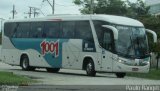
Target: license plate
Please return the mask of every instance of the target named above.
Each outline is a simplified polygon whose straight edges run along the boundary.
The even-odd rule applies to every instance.
[[[140,69],[136,68],[132,68],[132,71],[138,71]]]

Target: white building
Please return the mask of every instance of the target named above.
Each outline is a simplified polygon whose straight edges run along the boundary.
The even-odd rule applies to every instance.
[[[149,14],[150,13],[154,15],[160,15],[160,0],[146,0],[146,5],[149,6],[150,6]]]

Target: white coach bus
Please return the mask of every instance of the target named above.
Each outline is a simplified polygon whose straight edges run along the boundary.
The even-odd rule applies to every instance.
[[[104,72],[115,73],[117,77],[121,78],[125,76],[127,72],[131,72],[148,73],[150,66],[150,56],[146,31],[152,34],[154,38],[154,42],[158,41],[157,40],[157,35],[152,31],[144,28],[144,25],[140,22],[136,20],[125,17],[110,15],[55,15],[51,16],[48,16],[44,18],[17,20],[10,20],[5,22],[4,26],[2,44],[2,58],[4,62],[8,64],[17,66],[21,66],[23,70],[35,70],[35,68],[46,68],[48,72],[58,72],[62,68],[67,69],[86,70],[87,76],[95,76],[97,72]]]

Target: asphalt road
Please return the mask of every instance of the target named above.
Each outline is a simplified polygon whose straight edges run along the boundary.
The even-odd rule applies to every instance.
[[[7,87],[0,87],[0,91],[155,91],[160,91],[160,84],[160,80],[152,80],[137,78],[133,77],[117,78],[116,77],[114,74],[106,74],[108,73],[99,74],[98,73],[96,77],[87,77],[85,71],[77,70],[75,70],[61,69],[59,73],[49,73],[44,69],[38,69],[35,71],[22,71],[20,67],[15,66],[11,66],[0,62],[0,71],[3,71],[12,72],[15,74],[26,76],[39,81],[40,82],[29,85],[31,86]],[[132,87],[132,85],[135,86],[147,85],[154,86],[158,86],[159,88],[158,90],[134,90],[134,87],[130,89],[130,87],[129,88],[126,86],[130,86]]]
[[[15,66],[11,66],[0,62],[0,70],[5,71],[12,72],[16,74],[27,76],[33,79],[35,79],[39,81],[40,82],[32,85],[143,85],[160,85],[160,80],[153,80],[137,78],[133,77],[117,78],[116,77],[114,74],[109,74],[105,73],[101,74],[97,74],[97,76],[95,77],[90,77],[86,76],[86,72],[84,71],[79,70],[75,70],[61,69],[59,73],[49,73],[44,69],[38,69],[35,71],[22,71],[20,67]]]
[[[108,86],[110,85],[104,86],[105,85],[101,86],[92,86],[94,85],[90,86],[85,86],[87,85],[79,86],[75,86],[77,85],[72,86],[68,85],[70,86],[64,85],[66,86],[61,86],[57,85],[59,86],[55,85],[51,86],[46,85],[48,86],[42,85],[44,86],[24,86],[26,87],[20,86],[21,87],[15,86],[2,86],[5,88],[1,89],[0,90],[1,91],[143,91],[143,88],[142,87],[144,86],[138,86],[142,89],[139,90],[131,90],[129,89],[125,86]],[[154,89],[156,90],[146,90],[149,91],[160,91],[158,90]],[[144,91],[146,91],[145,89]]]

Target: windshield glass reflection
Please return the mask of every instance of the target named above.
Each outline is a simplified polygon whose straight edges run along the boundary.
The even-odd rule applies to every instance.
[[[131,58],[144,58],[149,56],[149,52],[148,47],[147,39],[146,35],[145,30],[144,28],[134,27],[120,26],[116,26],[116,27],[119,31],[119,37],[117,42],[116,43],[116,50],[119,55]]]

